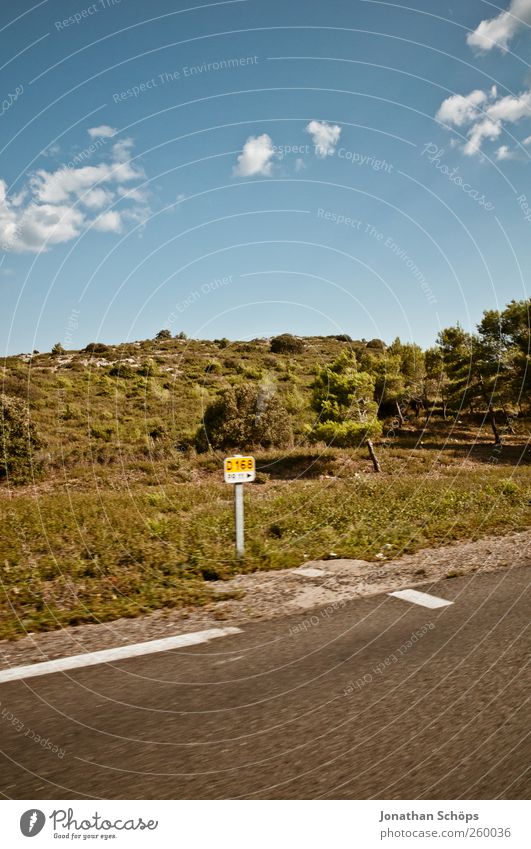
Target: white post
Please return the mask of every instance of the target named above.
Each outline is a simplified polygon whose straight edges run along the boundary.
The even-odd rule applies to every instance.
[[[239,559],[243,558],[244,554],[244,509],[243,484],[239,483],[234,485],[234,510],[235,518],[236,540],[236,557]]]

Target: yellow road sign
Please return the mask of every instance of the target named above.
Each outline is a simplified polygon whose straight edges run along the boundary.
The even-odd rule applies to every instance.
[[[256,471],[255,458],[248,456],[235,456],[224,459],[224,481],[231,484],[250,482],[254,480],[256,476]]]

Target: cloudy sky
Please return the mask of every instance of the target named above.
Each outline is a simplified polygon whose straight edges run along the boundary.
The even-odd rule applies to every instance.
[[[124,0],[15,0],[0,9],[2,100],[0,111],[0,327],[4,352],[47,350],[56,340],[74,349],[96,340],[113,342],[150,337],[163,326],[198,337],[254,338],[290,330],[299,334],[349,333],[356,338],[404,338],[431,345],[439,328],[458,321],[470,328],[486,309],[526,296],[531,253],[531,0],[516,0],[500,5],[480,0],[452,4],[436,0],[408,0],[407,5],[376,0],[329,0],[325,3],[234,0],[212,3]]]

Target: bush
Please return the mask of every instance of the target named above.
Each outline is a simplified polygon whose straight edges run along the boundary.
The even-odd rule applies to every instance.
[[[156,361],[150,358],[142,362],[136,371],[136,375],[137,374],[144,377],[154,377],[160,374],[160,370],[158,366]],[[135,372],[131,370],[133,373]]]
[[[137,372],[132,367],[129,363],[115,363],[109,370],[108,374],[112,377],[118,377],[123,379],[127,379],[131,378],[135,376]]]
[[[63,346],[62,346],[60,342],[56,342],[58,343],[55,343],[51,350],[52,355],[57,356],[65,354],[65,350]]]
[[[247,449],[254,446],[269,447],[283,447],[292,441],[292,431],[289,415],[285,407],[278,397],[270,391],[263,390],[249,385],[241,385],[226,390],[206,408],[202,425],[196,434],[196,445],[199,450],[206,450],[209,446],[218,449]]]
[[[380,339],[374,338],[366,343],[366,347],[370,349],[382,350],[382,351],[386,349],[386,343]]]
[[[163,341],[172,339],[172,335],[170,330],[168,329],[162,329],[156,334],[155,339],[157,341]]]
[[[324,442],[328,445],[332,445],[342,448],[350,448],[359,447],[365,439],[379,436],[382,432],[382,424],[376,419],[371,419],[365,422],[348,421],[340,422],[327,421],[320,424],[313,428],[311,432],[311,440],[314,442]]]
[[[34,454],[44,446],[31,420],[29,408],[26,402],[22,399],[7,395],[1,393],[0,398],[0,478],[8,478],[14,482],[23,482],[31,477],[31,472],[37,467]]]
[[[286,333],[273,338],[270,344],[270,349],[272,353],[301,353],[304,349],[304,344],[302,340],[290,334]]]
[[[98,342],[91,342],[83,349],[83,353],[94,354],[103,354],[109,352],[110,349],[108,345]]]

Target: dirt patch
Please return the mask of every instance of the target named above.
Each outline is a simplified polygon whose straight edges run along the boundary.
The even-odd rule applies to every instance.
[[[211,584],[221,595],[235,590],[241,597],[210,604],[202,608],[174,611],[163,611],[137,619],[122,619],[109,623],[73,627],[54,632],[27,636],[17,641],[0,641],[0,668],[26,664],[219,626],[221,620],[227,625],[243,625],[250,620],[275,618],[357,598],[469,574],[506,570],[531,565],[531,530],[502,537],[489,537],[473,542],[461,542],[445,547],[428,549],[393,560],[378,563],[343,559],[307,562],[299,568],[240,575],[226,582],[216,581]]]

